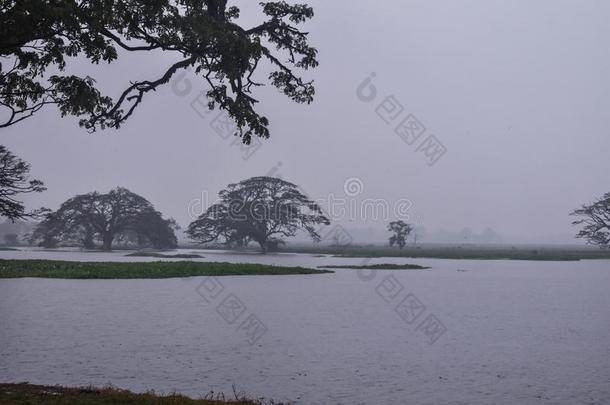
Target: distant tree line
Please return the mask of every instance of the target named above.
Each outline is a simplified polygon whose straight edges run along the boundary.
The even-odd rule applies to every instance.
[[[0,145],[0,215],[13,222],[20,219],[42,219],[28,236],[29,243],[49,248],[64,245],[80,246],[86,249],[100,248],[108,251],[117,243],[128,246],[169,249],[178,247],[175,231],[179,228],[175,220],[164,218],[147,199],[125,188],[118,187],[106,193],[93,192],[75,196],[67,200],[55,211],[44,209],[28,212],[18,196],[46,190],[42,181],[29,178],[30,165]],[[303,232],[317,242],[321,239],[318,232],[321,226],[329,225],[330,221],[322,212],[321,208],[301,191],[297,185],[278,178],[262,176],[250,178],[228,186],[219,193],[219,201],[210,207],[187,227],[186,234],[193,240],[202,244],[215,242],[234,247],[245,247],[252,242],[257,243],[263,253],[275,250],[285,242],[283,238],[295,236],[299,232]],[[575,210],[570,214],[579,218],[572,224],[583,225],[577,236],[592,244],[606,247],[610,246],[610,192],[604,196]],[[388,224],[390,246],[405,247],[408,237],[413,233],[415,242],[414,226],[399,219]],[[17,233],[6,232],[3,240],[7,244],[17,244]]]

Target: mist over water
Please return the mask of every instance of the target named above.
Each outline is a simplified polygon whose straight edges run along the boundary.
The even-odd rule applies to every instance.
[[[295,405],[387,404],[610,405],[610,182],[610,113],[610,1],[524,1],[306,1],[316,13],[309,17],[307,7],[281,15],[286,2],[229,1],[241,9],[215,10],[227,2],[207,0],[200,2],[182,1],[174,17],[189,28],[169,40],[177,48],[129,52],[119,45],[117,61],[93,63],[82,55],[67,58],[66,74],[92,77],[100,92],[116,99],[133,83],[128,101],[140,100],[136,94],[177,63],[190,66],[144,94],[141,102],[120,128],[87,132],[74,116],[61,117],[55,105],[47,106],[25,121],[0,129],[0,363],[0,401],[21,388],[5,384],[21,382],[72,387],[111,385],[136,392],[177,393],[190,396],[239,394]],[[43,2],[4,2],[0,7],[0,105],[0,128],[11,106],[7,68],[17,56],[11,49],[36,49],[37,43],[14,44],[20,33],[37,25],[20,23],[51,7]],[[259,119],[257,130],[270,138],[253,136],[249,144],[235,134],[239,126],[225,110],[209,109],[211,85],[230,81],[229,93],[243,95],[237,111]],[[300,66],[272,45],[268,51],[278,59],[258,59],[259,33],[272,29],[295,40],[308,70],[295,69],[304,82],[287,75],[277,62]],[[11,162],[47,189],[11,197],[7,179]],[[130,0],[119,3],[150,11],[165,3]],[[77,109],[96,104],[79,87]],[[87,14],[82,23],[89,41],[97,29]],[[308,35],[281,26],[280,19],[299,26]],[[20,200],[31,215],[17,216]],[[222,104],[222,89],[215,88],[216,105]],[[118,18],[122,11],[112,7],[108,19]],[[181,20],[190,3],[196,12]],[[235,114],[233,99],[222,105]],[[253,92],[236,92],[244,82]]]

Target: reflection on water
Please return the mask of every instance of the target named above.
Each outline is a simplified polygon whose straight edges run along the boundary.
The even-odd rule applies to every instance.
[[[430,271],[360,272],[339,269],[335,274],[292,276],[245,276],[220,278],[223,288],[217,299],[207,300],[198,290],[205,278],[150,280],[66,280],[32,279],[0,280],[0,381],[77,385],[109,383],[134,390],[178,391],[193,396],[212,391],[231,393],[232,385],[252,395],[305,404],[411,403],[418,404],[610,404],[610,261],[554,262],[484,261],[378,258],[371,263],[412,263],[432,266]],[[312,267],[327,264],[360,264],[363,259],[323,257],[293,254],[269,255],[197,251],[210,261],[251,262]],[[42,258],[64,260],[143,261],[160,260],[153,258],[123,257],[126,252],[98,253],[29,251],[23,252],[3,251],[1,258]],[[417,325],[429,314],[437,316],[447,330],[433,345]],[[266,332],[253,344],[240,326],[252,313],[266,326]],[[242,303],[231,307],[241,314],[234,319],[218,307],[230,295]],[[421,303],[398,308],[409,295]]]

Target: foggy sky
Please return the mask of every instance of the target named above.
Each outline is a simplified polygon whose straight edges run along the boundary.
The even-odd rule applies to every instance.
[[[271,120],[271,138],[246,161],[232,139],[222,139],[209,126],[215,112],[202,119],[190,105],[205,85],[190,75],[193,88],[189,95],[177,96],[169,85],[148,96],[123,128],[90,134],[78,127],[76,118],[62,119],[52,106],[32,118],[0,132],[1,143],[32,165],[32,174],[46,183],[49,191],[25,198],[28,208],[44,206],[54,209],[74,194],[123,186],[149,199],[164,215],[173,217],[184,226],[190,221],[188,203],[206,193],[212,198],[227,184],[277,169],[283,178],[301,185],[315,199],[344,195],[344,183],[349,177],[361,180],[364,189],[357,199],[411,200],[416,221],[430,230],[492,227],[502,235],[521,235],[543,242],[548,235],[574,235],[569,211],[609,191],[610,110],[609,89],[610,1],[463,1],[315,1],[310,2],[317,14],[306,27],[319,51],[320,67],[303,75],[316,81],[316,98],[311,106],[295,104],[272,87],[256,90],[257,108]],[[145,55],[127,55],[101,70],[79,60],[71,65],[72,72],[92,74],[106,93],[116,98],[130,80],[157,78],[179,55],[152,53]],[[448,149],[434,166],[428,166],[425,156],[399,138],[374,111],[383,97],[392,95],[404,106],[405,113],[414,114]],[[378,100],[365,104],[355,95],[358,85],[374,71]],[[247,26],[258,22],[255,2],[242,2],[242,19]],[[356,221],[342,220],[347,226],[385,228],[385,221]]]

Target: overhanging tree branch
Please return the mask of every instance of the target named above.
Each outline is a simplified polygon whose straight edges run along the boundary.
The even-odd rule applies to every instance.
[[[234,21],[239,15],[239,8],[227,4],[227,0],[163,0],[152,2],[144,0],[111,0],[88,2],[73,0],[51,4],[43,0],[29,0],[25,2],[10,2],[0,16],[0,55],[15,59],[15,67],[5,72],[0,63],[0,103],[8,108],[10,117],[0,127],[10,126],[32,116],[47,104],[57,104],[62,115],[80,116],[80,124],[90,131],[109,127],[118,128],[135,113],[145,94],[167,83],[176,70],[192,64],[195,73],[212,86],[207,95],[210,107],[224,109],[237,124],[237,134],[248,144],[252,136],[269,137],[268,119],[258,114],[254,107],[258,100],[250,94],[253,89],[264,84],[254,76],[263,57],[279,69],[268,77],[269,82],[297,103],[311,103],[315,92],[312,81],[303,81],[295,71],[317,67],[317,51],[307,43],[308,34],[295,27],[313,17],[313,8],[303,4],[290,5],[284,1],[259,3],[267,20],[250,29],[244,29]],[[116,101],[101,94],[91,77],[45,75],[48,67],[64,72],[70,57],[83,56],[96,64],[102,62],[111,63],[119,58],[117,48],[126,52],[175,51],[183,55],[183,60],[175,63],[159,79],[152,81],[132,81]],[[288,52],[288,62],[281,63],[279,54]],[[274,47],[274,51],[260,43],[263,38]]]

